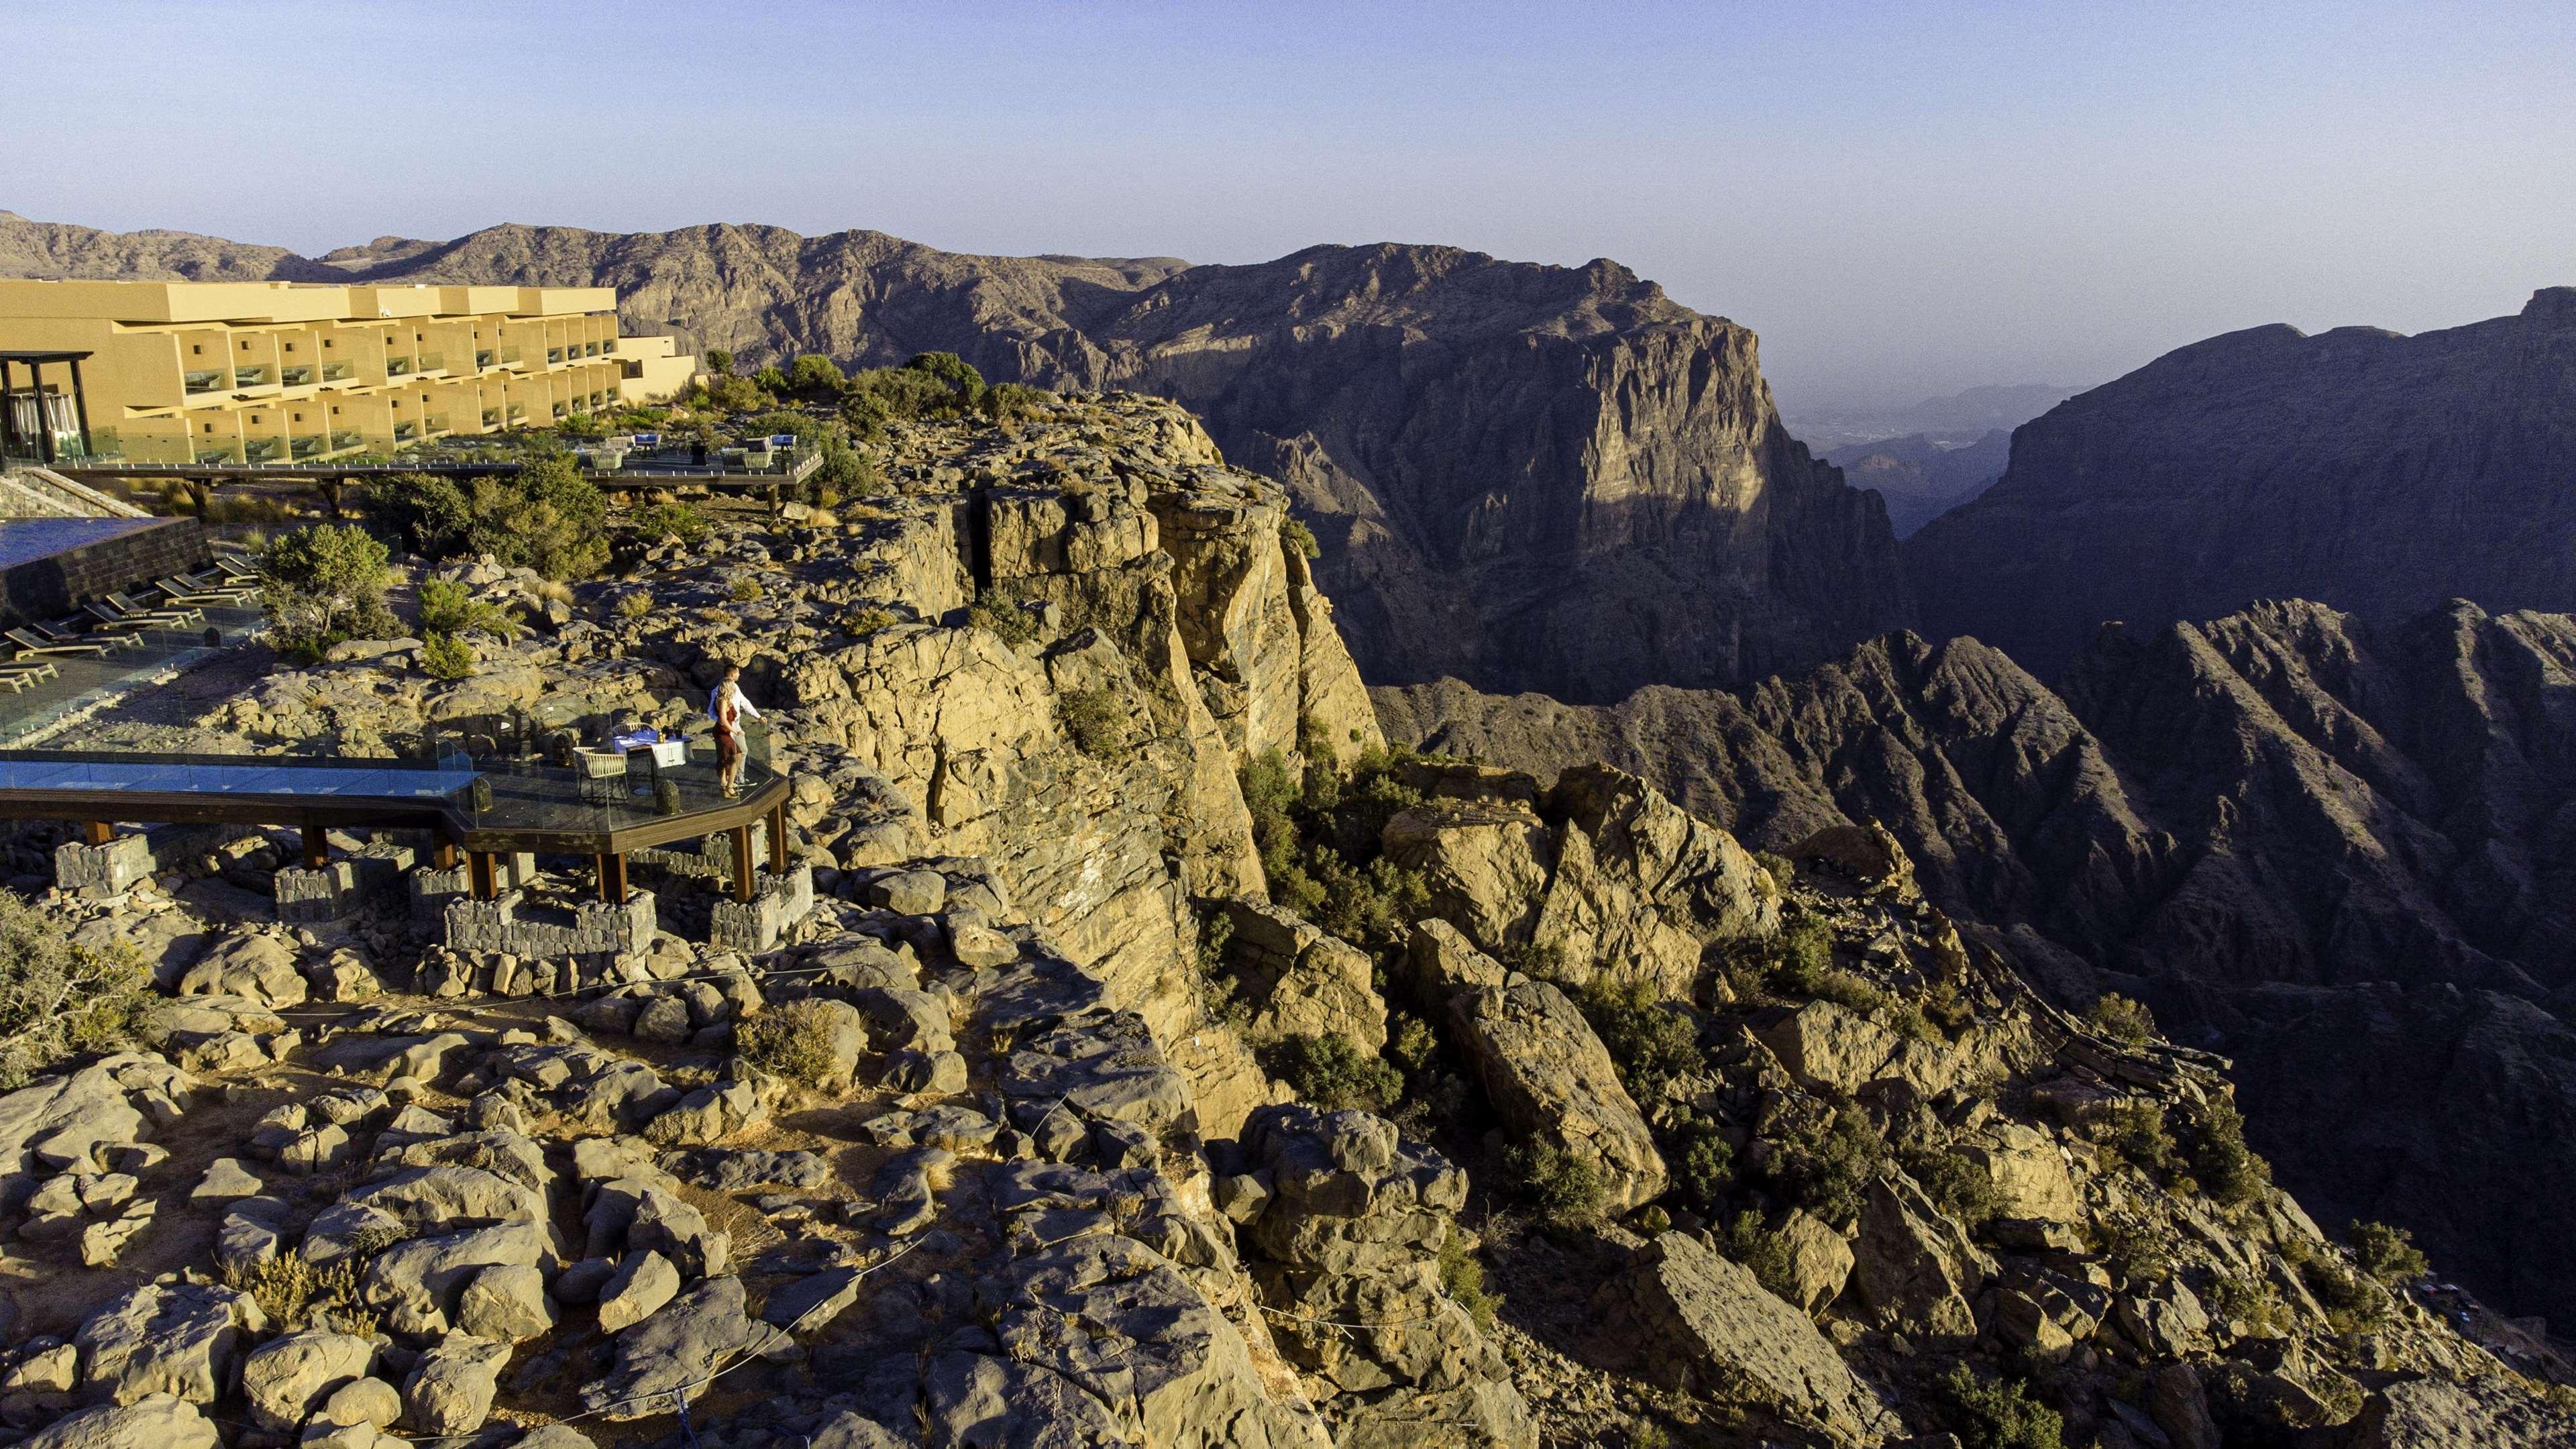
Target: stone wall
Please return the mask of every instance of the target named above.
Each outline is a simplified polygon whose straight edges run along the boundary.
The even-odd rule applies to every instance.
[[[10,535],[32,529],[61,534],[63,544],[0,569],[0,617],[13,624],[58,618],[108,594],[207,566],[210,554],[202,525],[193,518],[141,520],[35,520],[0,523],[0,563],[52,542],[48,536],[26,550],[9,548]]]

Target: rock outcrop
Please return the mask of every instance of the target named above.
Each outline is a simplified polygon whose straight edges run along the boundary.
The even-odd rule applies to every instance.
[[[2217,617],[2254,599],[2300,597],[2390,625],[2457,597],[2496,611],[2576,608],[2576,516],[2560,485],[2576,462],[2576,287],[2540,290],[2519,314],[2411,337],[2359,326],[2308,336],[2281,324],[2199,341],[2063,404],[2014,432],[2009,469],[1989,491],[1908,539],[1903,552],[1929,635],[1973,635],[2001,648],[2044,678],[2057,678],[2107,619],[2149,635],[2173,622]]]

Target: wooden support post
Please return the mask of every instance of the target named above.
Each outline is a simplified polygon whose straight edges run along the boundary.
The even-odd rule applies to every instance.
[[[621,853],[610,852],[596,855],[599,899],[603,904],[624,905],[629,897],[625,856]]]
[[[481,901],[497,900],[497,885],[495,877],[494,858],[491,852],[475,851],[468,854],[469,872],[469,890],[472,898]]]
[[[754,898],[753,872],[754,868],[750,826],[746,823],[735,827],[729,832],[733,849],[733,884],[737,901],[748,902]]]
[[[320,824],[308,820],[302,828],[304,865],[309,869],[319,870],[325,868],[329,861],[329,847],[325,830]]]
[[[442,839],[435,844],[433,852],[433,864],[436,869],[443,870],[453,869],[457,863],[460,849],[454,841]]]
[[[787,844],[787,817],[784,802],[771,810],[767,820],[770,870],[775,874],[784,875],[789,868]]]
[[[110,843],[114,836],[114,831],[111,823],[103,821],[88,821],[84,825],[86,843],[94,847],[101,847]]]

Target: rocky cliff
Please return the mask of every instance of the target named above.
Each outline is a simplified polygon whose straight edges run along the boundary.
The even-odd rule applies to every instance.
[[[2576,289],[2542,289],[2518,315],[2410,337],[2357,326],[2310,337],[2284,325],[2247,330],[2196,343],[2065,403],[2015,431],[2009,470],[1989,492],[1906,540],[1906,568],[1921,597],[1923,630],[1934,638],[1971,633],[2053,679],[2107,619],[2144,629],[2226,613],[2255,598],[2304,597],[2390,624],[2458,596],[2496,610],[2576,608],[2576,516],[2561,485],[2576,463]]]
[[[2267,604],[2206,624],[2105,632],[2071,667],[2061,695],[1985,644],[1891,636],[1805,678],[1774,680],[1739,694],[1654,689],[1604,711],[1478,696],[1456,685],[1378,694],[1390,735],[1543,771],[1597,756],[1657,779],[1694,810],[1767,848],[1787,849],[1829,824],[1879,822],[1902,843],[1929,895],[2066,997],[2081,1001],[2109,985],[2147,997],[2178,1036],[2238,1057],[2253,1135],[2314,1206],[2416,1224],[2454,1270],[2523,1311],[2576,1314],[2576,1285],[2543,1243],[2567,1224],[2543,1205],[2565,1200],[2569,1159],[2550,1144],[2576,1113],[2576,1074],[2568,1068],[2564,816],[2576,801],[2560,725],[2576,623],[2561,615],[2491,614],[2462,603],[2383,629],[2315,604]]]
[[[955,350],[995,380],[1155,392],[1191,406],[1235,462],[1284,483],[1324,546],[1317,577],[1343,607],[1341,626],[1369,678],[1400,683],[1455,675],[1492,688],[1607,702],[1643,684],[1725,685],[1812,663],[1908,616],[1885,513],[1782,430],[1748,329],[1686,309],[1615,263],[1544,267],[1432,246],[1315,247],[1259,266],[1193,266],[1167,259],[998,258],[945,253],[870,231],[805,237],[773,227],[722,225],[640,235],[511,225],[436,244],[387,239],[315,263],[241,254],[237,274],[616,286],[630,331],[672,331],[755,364],[813,351],[847,363],[892,364],[922,350]],[[135,239],[0,218],[0,259],[25,252],[27,275],[168,275],[173,264]]]

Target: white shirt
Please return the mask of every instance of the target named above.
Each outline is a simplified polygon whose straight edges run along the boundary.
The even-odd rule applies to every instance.
[[[756,719],[762,716],[743,693],[736,681],[721,681],[711,692],[707,712],[708,718],[717,723],[720,730],[725,728],[723,717],[723,708],[729,691],[732,703],[740,716]],[[726,733],[739,734],[738,719],[735,728]]]

